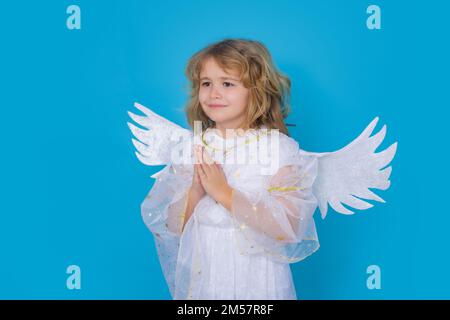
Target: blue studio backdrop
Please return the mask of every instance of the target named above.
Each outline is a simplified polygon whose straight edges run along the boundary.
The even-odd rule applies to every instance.
[[[183,73],[187,61],[196,51],[213,42],[229,37],[259,40],[269,48],[276,64],[292,81],[292,112],[287,122],[297,124],[289,130],[304,150],[319,152],[338,150],[355,138],[375,116],[381,117],[376,132],[387,123],[387,134],[381,150],[398,140],[397,154],[392,163],[391,188],[376,192],[387,201],[348,217],[330,210],[325,221],[315,214],[321,248],[305,261],[291,265],[299,299],[413,299],[450,298],[449,264],[448,156],[449,76],[448,17],[450,6],[446,1],[329,0],[325,1],[157,1],[143,0],[25,1],[3,1],[0,12],[1,55],[0,64],[1,147],[0,299],[171,299],[156,254],[152,235],[141,220],[140,205],[154,182],[149,176],[163,167],[146,167],[135,158],[127,112],[136,100],[176,123],[188,127],[183,109],[187,99],[187,80]],[[370,5],[379,8],[380,28],[369,28]],[[369,286],[372,270],[377,270],[381,286],[374,288]],[[80,288],[69,286],[74,270],[78,272]],[[77,12],[79,25],[73,29],[73,15]]]

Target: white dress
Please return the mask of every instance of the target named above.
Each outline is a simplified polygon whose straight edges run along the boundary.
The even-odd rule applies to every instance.
[[[277,131],[271,131],[262,127],[255,131],[250,131],[237,139],[224,139],[213,130],[207,130],[203,138],[206,149],[212,158],[221,163],[229,185],[234,189],[231,212],[207,195],[201,199],[182,230],[182,223],[187,202],[187,192],[192,182],[193,164],[170,164],[155,175],[156,181],[141,206],[143,220],[153,234],[163,272],[173,299],[297,299],[290,266],[315,252],[319,247],[313,215],[318,203],[311,190],[317,171],[317,158],[299,154],[299,144],[293,139]],[[203,143],[200,136],[193,136],[188,145]],[[265,151],[270,163],[261,161],[261,149]],[[246,161],[237,163],[236,156],[246,153]],[[228,150],[224,158],[222,153],[215,150]],[[193,162],[193,152],[189,156]]]

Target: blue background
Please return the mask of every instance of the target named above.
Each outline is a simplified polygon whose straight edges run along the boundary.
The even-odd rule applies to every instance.
[[[449,264],[448,155],[449,78],[448,16],[450,5],[444,1],[223,1],[11,1],[2,3],[0,12],[1,54],[1,75],[0,103],[1,107],[0,298],[9,299],[170,299],[156,254],[152,236],[141,219],[140,205],[154,182],[149,176],[163,167],[145,167],[135,158],[126,110],[134,110],[133,102],[138,101],[173,121],[188,127],[182,110],[187,98],[185,66],[191,54],[210,43],[230,36],[260,40],[269,48],[278,67],[291,77],[293,111],[287,122],[298,124],[290,133],[305,150],[320,152],[339,149],[355,138],[375,116],[381,116],[377,130],[387,123],[387,135],[381,149],[399,141],[397,154],[393,161],[392,184],[390,190],[376,192],[388,202],[351,216],[340,215],[331,210],[325,221],[315,215],[322,248],[312,256],[292,266],[299,299],[413,299],[450,298]],[[73,263],[81,268],[81,290],[68,290],[66,286],[66,268]],[[380,5],[382,30],[368,30],[366,8],[371,4]],[[81,30],[68,30],[66,9],[71,3],[81,7]],[[381,266],[381,290],[368,290],[366,268],[373,264]]]

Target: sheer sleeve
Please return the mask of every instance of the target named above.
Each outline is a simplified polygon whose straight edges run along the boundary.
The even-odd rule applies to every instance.
[[[162,269],[170,290],[173,297],[175,286],[175,275],[180,239],[185,218],[185,212],[187,204],[188,191],[192,182],[193,172],[192,168],[187,165],[174,165],[170,164],[161,171],[157,173],[156,181],[144,200],[141,205],[141,211],[142,217],[146,225],[153,234],[158,254]]]
[[[261,253],[268,255],[273,260],[285,263],[294,263],[302,260],[316,251],[319,247],[319,243],[314,222],[313,215],[317,206],[317,201],[312,191],[312,187],[317,173],[317,159],[310,157],[299,157],[297,162],[284,165],[269,179],[269,186],[257,194],[234,188],[232,198],[232,204],[230,213],[235,227],[236,242],[242,254]]]

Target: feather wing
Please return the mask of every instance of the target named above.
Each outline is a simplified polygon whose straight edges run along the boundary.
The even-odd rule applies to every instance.
[[[379,119],[377,116],[356,139],[343,148],[334,152],[318,153],[314,153],[301,150],[301,154],[312,156],[316,156],[318,160],[318,174],[313,185],[313,191],[318,201],[320,211],[323,219],[327,216],[328,204],[336,211],[343,214],[351,214],[355,213],[342,205],[347,205],[355,209],[364,210],[374,206],[363,199],[385,202],[382,198],[375,194],[370,188],[385,190],[389,188],[390,184],[389,178],[392,171],[392,167],[387,165],[392,161],[397,149],[397,141],[384,150],[376,153],[375,151],[384,139],[386,134],[386,125],[383,126],[381,130],[372,136],[371,135]]]
[[[128,114],[136,123],[144,128],[141,128],[127,121],[127,123],[131,131],[136,139],[132,138],[132,142],[136,149],[135,153],[138,159],[143,163],[150,166],[159,165],[166,165],[171,163],[171,154],[173,147],[180,143],[184,139],[192,137],[192,132],[175,123],[172,122],[135,101],[134,106],[144,114],[142,115],[137,115],[129,111]]]

